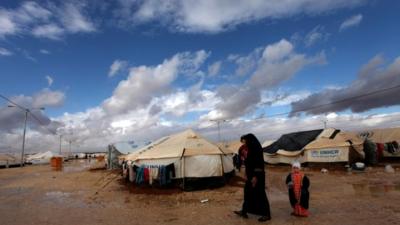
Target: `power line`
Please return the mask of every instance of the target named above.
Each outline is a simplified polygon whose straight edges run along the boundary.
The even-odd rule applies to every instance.
[[[0,97],[13,104],[21,109],[26,110],[28,109],[24,107],[23,107],[20,105],[16,103],[10,99],[6,97],[5,96],[0,94]]]
[[[27,108],[20,105],[3,95],[1,94],[0,93],[0,97],[4,99],[12,104],[25,111],[29,112],[29,116],[30,114],[39,124],[40,125],[48,130],[51,134],[56,135],[56,133],[55,132],[50,130],[47,126],[47,125],[44,124],[32,111]]]

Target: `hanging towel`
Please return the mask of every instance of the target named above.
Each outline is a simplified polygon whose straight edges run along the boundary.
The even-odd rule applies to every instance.
[[[144,168],[144,182],[147,183],[149,182],[149,168]]]

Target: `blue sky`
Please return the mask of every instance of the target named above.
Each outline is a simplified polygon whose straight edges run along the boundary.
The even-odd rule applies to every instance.
[[[0,6],[0,93],[27,107],[44,106],[46,111],[39,115],[46,122],[45,129],[32,121],[30,125],[32,139],[38,134],[46,137],[42,144],[31,142],[32,150],[39,148],[51,149],[55,142],[52,133],[67,134],[83,148],[98,148],[114,141],[153,139],[191,126],[212,139],[216,137],[216,125],[209,120],[225,119],[224,130],[225,139],[233,139],[242,133],[253,132],[262,137],[278,135],[282,130],[292,132],[291,126],[304,127],[308,119],[313,120],[311,128],[321,126],[320,121],[330,114],[330,120],[375,115],[398,114],[400,102],[394,96],[398,89],[345,105],[338,105],[292,117],[282,116],[287,122],[283,124],[276,118],[267,116],[299,109],[304,109],[400,84],[400,32],[398,28],[400,3],[396,1],[354,0],[323,1],[303,0],[280,3],[249,1],[203,1],[195,3],[180,0],[164,1],[149,0],[141,1],[121,0],[113,2],[69,1],[1,1]],[[1,138],[5,144],[2,149],[17,147],[21,124],[19,112],[9,113],[6,101],[0,100],[0,112]],[[387,126],[393,122],[393,116],[379,122],[365,122],[358,125]],[[263,116],[263,120],[248,121]],[[280,131],[274,133],[271,126]]]

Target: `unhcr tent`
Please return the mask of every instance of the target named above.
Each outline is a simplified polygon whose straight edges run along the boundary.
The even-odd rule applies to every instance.
[[[48,152],[43,152],[34,154],[29,156],[26,158],[26,162],[32,164],[45,164],[50,163],[50,159],[55,155],[50,151],[46,151]]]
[[[392,145],[393,148],[390,152],[388,148],[388,144],[393,144],[394,142],[399,143],[400,143],[400,127],[396,127],[398,128],[393,128],[377,129],[367,130],[359,132],[358,135],[359,137],[364,139],[368,139],[375,143],[383,145],[384,149],[382,152],[383,153],[383,157],[400,157],[400,150],[397,144],[397,147]]]
[[[316,130],[296,132],[282,135],[278,140],[267,146],[263,148],[264,154],[264,161],[271,164],[280,164],[278,163],[289,164],[295,160],[302,161],[302,157],[301,153],[303,152],[303,148],[312,141],[316,139],[323,130],[319,129],[321,130]]]
[[[350,162],[355,160],[364,158],[363,149],[363,140],[351,133],[342,132],[336,129],[328,128],[329,129],[306,131],[283,135],[280,139],[264,149],[264,158],[267,163],[275,164],[280,163],[291,164],[294,160],[302,162],[316,162],[320,163],[339,162]]]
[[[134,165],[139,166],[144,165],[146,166],[169,165],[173,164],[175,171],[175,179],[183,179],[183,182],[200,178],[223,177],[225,173],[230,173],[234,170],[232,158],[233,154],[231,151],[221,149],[216,145],[210,142],[190,129],[179,133],[162,138],[138,151],[127,156],[126,159],[131,161]]]
[[[354,162],[364,158],[363,147],[363,140],[356,135],[351,133],[344,132],[331,128],[322,131],[315,140],[306,145],[303,150],[302,162],[323,162],[327,163],[334,162]]]
[[[213,144],[197,134],[192,130],[188,130],[168,137],[156,144],[146,151],[141,152],[137,157],[134,164],[165,164],[175,163],[176,178],[197,177],[206,177],[221,176],[225,173],[233,172],[232,156],[230,152],[225,152],[217,146]]]

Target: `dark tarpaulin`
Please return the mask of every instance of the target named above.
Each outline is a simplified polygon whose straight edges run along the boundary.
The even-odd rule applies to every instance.
[[[279,149],[285,150],[288,151],[297,151],[303,149],[303,147],[310,143],[312,141],[316,139],[319,134],[324,130],[322,129],[318,129],[320,130],[315,130],[298,132],[286,134],[282,135],[279,139],[270,145],[266,147],[263,148],[263,151],[272,154],[276,153]]]

